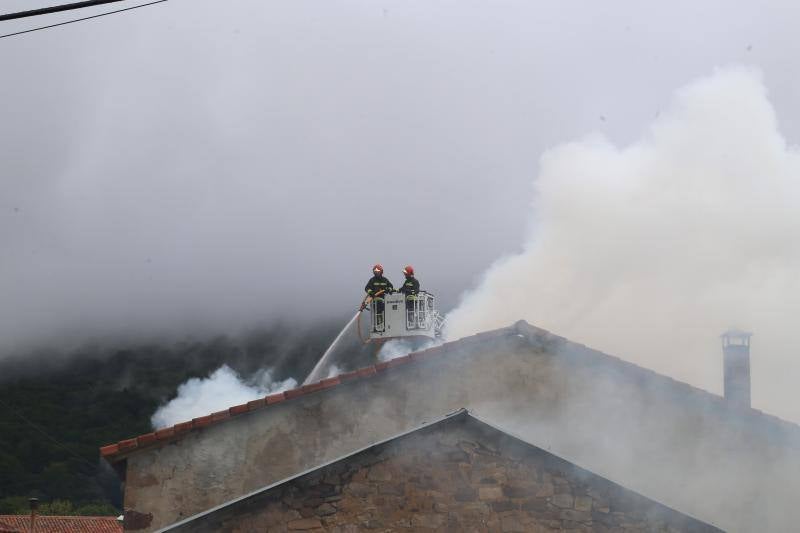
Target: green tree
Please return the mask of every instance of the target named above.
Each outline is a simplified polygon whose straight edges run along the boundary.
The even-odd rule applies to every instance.
[[[109,503],[105,502],[95,502],[91,503],[85,504],[75,509],[75,514],[85,516],[117,516],[121,514],[121,512]]]
[[[54,500],[50,502],[40,504],[39,509],[39,514],[53,516],[70,516],[74,514],[72,502],[65,500]]]

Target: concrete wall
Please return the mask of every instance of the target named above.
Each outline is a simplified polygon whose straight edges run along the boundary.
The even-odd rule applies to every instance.
[[[379,445],[186,524],[177,530],[198,533],[268,531],[278,533],[297,531],[352,533],[367,530],[463,532],[544,532],[565,530],[596,533],[627,532],[666,532],[719,533],[718,529],[695,521],[561,460],[537,448],[524,444],[463,415],[459,415],[383,445]]]
[[[792,531],[800,521],[800,506],[795,505],[800,479],[800,439],[795,428],[753,414],[732,412],[721,399],[523,325],[503,337],[468,340],[444,346],[443,353],[390,369],[375,375],[249,413],[186,435],[173,444],[139,451],[128,456],[124,507],[152,517],[151,531],[269,484],[422,425],[462,407],[507,432],[670,507],[730,531]]]

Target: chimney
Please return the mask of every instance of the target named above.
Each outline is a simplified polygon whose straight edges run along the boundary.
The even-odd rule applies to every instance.
[[[36,517],[39,505],[39,500],[36,498],[29,498],[29,504],[31,513],[30,518],[30,532],[32,533],[36,531]]]
[[[751,404],[750,359],[750,339],[752,333],[736,330],[729,330],[721,335],[723,351],[724,367],[724,397],[730,405],[742,408],[749,408]]]

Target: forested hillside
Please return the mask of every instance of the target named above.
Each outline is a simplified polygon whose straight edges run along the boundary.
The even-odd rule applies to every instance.
[[[152,343],[126,346],[87,347],[67,354],[56,351],[6,357],[0,361],[0,514],[28,511],[27,498],[34,496],[51,503],[54,514],[115,514],[121,510],[121,496],[117,476],[108,465],[99,459],[98,446],[151,431],[150,418],[158,406],[175,396],[177,387],[189,378],[207,376],[224,363],[246,377],[263,368],[272,368],[274,379],[303,378],[341,327],[342,320],[301,328],[279,324],[238,336],[220,336],[210,339]]]

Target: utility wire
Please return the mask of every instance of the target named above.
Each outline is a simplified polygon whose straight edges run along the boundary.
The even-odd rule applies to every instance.
[[[47,433],[45,430],[25,417],[8,404],[1,400],[0,403],[20,419],[43,435],[58,446],[93,469],[95,469],[97,465],[90,462]]]
[[[88,0],[69,4],[58,5],[20,12],[5,14],[0,14],[0,21],[10,20],[47,14],[101,5],[126,0]]]
[[[4,485],[0,486],[0,495],[7,496],[11,496],[16,491],[18,487],[26,487],[27,490],[24,492],[30,492],[35,489],[36,481],[32,482],[29,478],[28,480],[20,480]]]
[[[169,0],[158,0],[130,7],[121,9],[86,17],[71,20],[55,24],[35,28],[18,32],[2,35],[0,35],[0,38],[4,38],[13,36],[32,32],[55,27],[73,23],[87,20],[113,14],[127,11],[160,3],[168,1]]]

